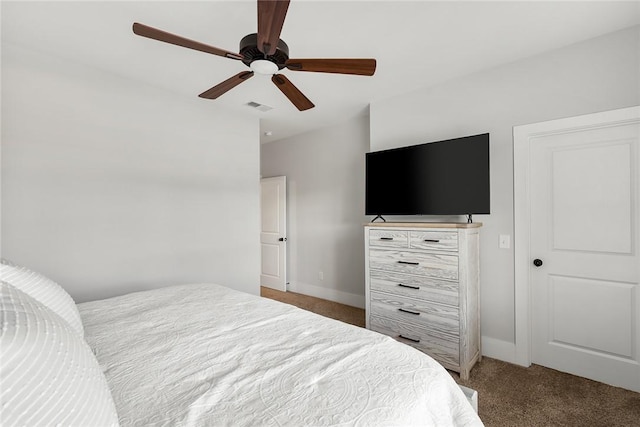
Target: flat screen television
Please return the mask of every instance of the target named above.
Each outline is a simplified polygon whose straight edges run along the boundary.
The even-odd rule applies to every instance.
[[[457,215],[490,214],[489,139],[489,133],[381,151],[366,153],[366,215]]]

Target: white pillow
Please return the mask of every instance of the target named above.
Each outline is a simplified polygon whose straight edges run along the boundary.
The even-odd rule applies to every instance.
[[[0,279],[10,284],[24,292],[44,305],[67,321],[72,327],[82,335],[84,335],[84,331],[82,321],[76,305],[73,299],[62,287],[52,280],[38,273],[16,265],[7,260],[3,259],[0,262]]]
[[[0,282],[0,323],[0,353],[2,360],[0,364],[0,403],[2,411],[2,424],[6,426],[118,426],[118,416],[105,377],[88,345],[64,320],[27,294],[4,282]]]

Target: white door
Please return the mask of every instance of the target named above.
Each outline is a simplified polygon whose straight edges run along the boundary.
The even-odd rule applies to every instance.
[[[640,392],[640,258],[639,254],[640,128],[640,120],[621,120],[609,112],[541,124],[544,131],[529,137],[530,163],[530,281],[532,324],[531,357],[533,363]]]
[[[261,180],[261,285],[282,291],[286,291],[286,176],[266,178]]]

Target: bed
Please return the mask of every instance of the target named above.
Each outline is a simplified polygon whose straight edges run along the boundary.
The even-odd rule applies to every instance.
[[[383,335],[308,312],[295,307],[213,284],[194,284],[169,287],[80,304],[67,317],[81,319],[73,327],[53,313],[46,322],[59,323],[55,336],[84,342],[78,345],[90,353],[95,360],[80,368],[85,376],[100,383],[99,404],[81,404],[90,417],[100,410],[114,413],[90,422],[102,425],[142,426],[372,426],[409,425],[472,426],[483,425],[461,390],[441,366],[423,353]],[[0,388],[4,425],[19,425],[28,412],[11,398],[23,384],[14,378],[20,367],[15,365],[15,360],[26,360],[33,356],[12,357],[18,333],[11,333],[11,309],[24,316],[25,302],[38,303],[2,275],[1,301],[3,313],[3,333],[0,339],[3,361],[0,371],[3,382],[11,387],[11,394]],[[48,414],[60,412],[80,417],[82,410],[69,408],[68,404],[61,409],[49,409]],[[75,400],[89,400],[92,389],[85,385],[82,393],[75,393]],[[50,310],[36,307],[34,317]],[[70,370],[79,368],[77,360],[70,365]],[[35,319],[32,324],[42,324],[42,319]],[[52,380],[45,377],[40,384]],[[109,389],[105,397],[104,383]],[[49,390],[58,396],[61,391]]]

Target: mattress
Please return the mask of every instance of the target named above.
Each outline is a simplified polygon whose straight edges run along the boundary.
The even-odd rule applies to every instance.
[[[169,287],[80,304],[79,309],[84,324],[86,340],[94,351],[109,384],[122,426],[321,426],[381,426],[402,425],[473,426],[482,424],[460,389],[442,366],[423,353],[381,334],[317,315],[285,304],[211,284],[195,284]]]

